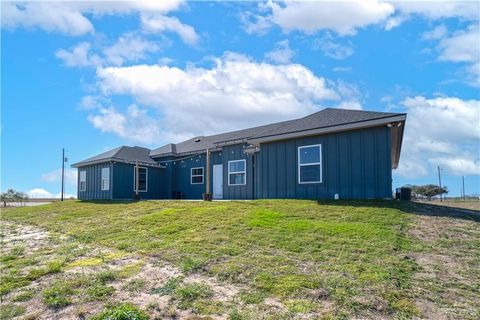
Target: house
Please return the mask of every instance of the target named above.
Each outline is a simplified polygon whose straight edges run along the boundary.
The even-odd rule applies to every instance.
[[[201,199],[203,194],[211,192],[214,199],[254,199],[275,198],[332,199],[336,197],[350,199],[392,198],[392,169],[398,168],[406,114],[350,110],[328,108],[302,118],[241,130],[208,136],[200,136],[175,144],[171,143],[152,150],[146,148],[122,146],[79,162],[73,165],[78,171],[78,198],[85,200],[110,199],[132,199],[136,197],[143,199]]]

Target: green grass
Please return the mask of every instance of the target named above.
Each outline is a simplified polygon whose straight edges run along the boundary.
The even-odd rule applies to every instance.
[[[115,306],[107,307],[103,312],[90,319],[94,320],[147,320],[150,318],[146,314],[135,306],[131,304],[123,304]]]
[[[403,204],[388,201],[368,202],[327,202],[320,204],[315,201],[287,200],[261,200],[245,202],[176,202],[148,201],[132,203],[94,203],[70,202],[5,210],[5,219],[32,224],[67,235],[82,243],[105,246],[128,253],[159,256],[178,266],[184,273],[199,272],[214,276],[221,280],[248,286],[241,298],[245,303],[259,303],[270,296],[284,301],[292,312],[305,312],[317,308],[321,301],[312,298],[319,289],[324,293],[322,299],[331,301],[334,306],[333,316],[365,316],[369,313],[412,316],[417,313],[408,293],[416,266],[413,260],[404,258],[413,245],[405,233],[412,220]],[[77,266],[99,266],[102,259],[89,258],[68,263],[65,268]],[[126,277],[138,271],[143,265],[137,264],[125,268],[114,277]],[[193,303],[188,298],[188,291],[178,297],[188,305]]]
[[[173,298],[178,300],[178,304],[179,308],[184,309],[192,308],[196,302],[200,302],[198,300],[210,298],[214,294],[211,288],[204,284],[194,283],[190,283],[188,284],[183,284],[177,287],[173,292]]]
[[[43,291],[43,297],[44,301],[50,308],[57,309],[64,307],[72,303],[71,297],[74,293],[74,290],[69,282],[63,281],[56,281],[48,288]]]
[[[26,309],[25,307],[18,305],[10,304],[6,304],[2,303],[0,306],[0,320],[7,320],[11,319],[15,317],[18,317],[24,314]]]

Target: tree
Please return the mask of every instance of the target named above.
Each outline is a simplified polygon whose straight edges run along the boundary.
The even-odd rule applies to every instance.
[[[22,192],[14,190],[15,189],[8,189],[7,192],[4,192],[0,194],[0,198],[3,203],[3,206],[6,207],[8,201],[9,202],[21,202],[22,204],[28,199],[28,195]]]
[[[441,187],[437,185],[429,184],[430,185],[416,186],[412,186],[412,189],[415,194],[418,194],[426,197],[430,201],[432,197],[443,194],[447,194],[449,192],[448,191],[447,187]]]

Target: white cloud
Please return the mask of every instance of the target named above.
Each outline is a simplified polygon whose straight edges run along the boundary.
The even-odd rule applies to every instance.
[[[123,65],[125,61],[137,61],[146,58],[146,53],[157,52],[159,49],[158,45],[150,41],[141,38],[132,33],[127,33],[119,38],[116,43],[111,46],[104,49],[103,53],[105,57],[109,62],[109,64],[118,66]]]
[[[127,62],[135,62],[146,58],[148,53],[156,52],[160,50],[158,45],[139,36],[133,33],[126,33],[118,38],[116,42],[109,46],[97,49],[102,53],[93,53],[91,44],[87,42],[82,42],[73,47],[68,50],[64,49],[57,50],[55,54],[58,59],[62,60],[65,66],[70,67],[95,67],[112,65],[117,66],[123,65]]]
[[[265,56],[268,60],[281,64],[285,64],[290,63],[290,62],[293,57],[295,53],[290,47],[289,45],[289,41],[288,40],[284,40],[276,43],[275,49],[271,51],[266,53]]]
[[[160,114],[162,126],[153,137],[159,135],[166,141],[170,140],[174,142],[190,136],[222,132],[299,117],[315,111],[322,107],[323,102],[339,100],[340,96],[334,87],[323,78],[315,76],[308,68],[297,64],[276,65],[256,62],[240,54],[228,53],[221,57],[213,59],[214,67],[208,68],[191,66],[181,69],[175,67],[152,65],[101,68],[97,70],[98,83],[105,96],[118,95],[130,95],[140,104],[151,107]],[[104,109],[101,114],[89,119],[98,128],[115,133],[121,136],[133,136],[129,132],[134,129],[127,124],[131,117],[113,109]],[[137,135],[140,141],[146,134]]]
[[[30,198],[53,198],[53,194],[44,189],[40,188],[35,188],[28,191],[27,194]]]
[[[2,27],[13,28],[21,26],[29,29],[34,28],[40,28],[49,32],[57,32],[74,36],[78,36],[88,33],[93,32],[94,28],[91,22],[79,11],[64,4],[66,3],[54,2],[45,3],[43,2],[30,2],[18,3],[1,1],[2,17]]]
[[[415,15],[431,21],[450,18],[457,18],[468,21],[479,21],[480,4],[476,1],[388,1],[372,0],[340,1],[302,1],[274,2],[270,0],[265,4],[259,4],[259,13],[255,14],[248,12],[241,15],[241,20],[247,33],[263,34],[273,26],[277,25],[285,32],[295,30],[310,34],[323,30],[332,31],[341,36],[356,34],[357,30],[372,25],[384,25],[385,30],[391,30]]]
[[[422,39],[427,40],[436,40],[444,38],[447,35],[448,31],[446,26],[442,24],[429,31],[423,33],[422,35]]]
[[[23,1],[1,2],[2,15],[2,27],[10,28],[23,27],[28,29],[37,28],[50,32],[56,32],[74,36],[83,35],[94,31],[94,26],[86,15],[100,16],[105,15],[141,13],[165,13],[176,9],[180,6],[181,2],[176,0],[166,1],[150,1],[147,0],[143,1],[59,1],[43,2],[37,1],[25,2]]]
[[[355,34],[358,29],[382,22],[394,12],[394,6],[388,3],[375,0],[360,0],[356,1],[347,1],[327,2],[319,1],[297,2],[285,2],[281,4],[271,1],[265,6],[269,9],[269,15],[258,15],[252,18],[255,21],[244,21],[245,28],[249,33],[264,32],[270,25],[277,25],[285,32],[297,30],[308,34],[312,34],[320,30],[329,30],[343,36]],[[266,9],[262,6],[262,10]]]
[[[439,47],[442,51],[439,58],[440,60],[456,62],[476,62],[480,60],[480,34],[479,25],[472,25],[467,30],[459,32],[450,37],[440,40]]]
[[[362,110],[363,108],[362,104],[357,100],[350,100],[346,101],[343,101],[335,107],[338,108],[343,109]]]
[[[68,50],[64,49],[60,49],[56,51],[55,55],[58,59],[62,60],[65,66],[70,67],[83,67],[95,65],[99,64],[102,61],[98,55],[91,55],[90,52],[91,44],[87,42],[81,42]]]
[[[480,24],[470,26],[466,30],[458,32],[451,36],[443,39],[439,42],[438,48],[440,51],[439,60],[457,63],[463,63],[465,66],[464,70],[467,76],[467,82],[476,87],[480,87]]]
[[[61,180],[61,173],[62,175],[61,169],[57,169],[50,172],[41,175],[41,180],[45,182],[60,182]],[[77,183],[77,170],[71,169],[65,169],[64,174],[65,182],[69,184],[76,185]]]
[[[97,96],[87,95],[83,97],[82,97],[81,101],[78,106],[82,109],[87,110],[98,109],[102,107],[104,103],[109,102],[108,100],[101,96]]]
[[[33,188],[27,192],[27,195],[31,198],[37,199],[40,198],[46,198],[51,199],[55,198],[57,199],[61,198],[61,193],[58,193],[54,194],[42,188]],[[65,199],[76,198],[76,196],[77,195],[64,193],[64,197]]]
[[[104,132],[109,132],[114,133],[123,138],[132,141],[145,143],[149,144],[157,142],[160,138],[160,132],[159,123],[147,115],[147,111],[141,109],[135,105],[129,105],[125,115],[113,107],[99,109],[97,113],[89,115],[88,120],[92,123],[94,127]]]
[[[418,15],[431,20],[435,20],[445,18],[461,18],[467,20],[478,20],[479,16],[478,13],[480,9],[480,4],[475,1],[397,1],[391,3],[393,3],[397,11],[404,15]]]
[[[142,15],[141,21],[143,30],[149,33],[162,33],[166,31],[177,33],[186,44],[193,45],[197,44],[199,37],[195,30],[192,26],[181,23],[178,19],[174,17],[170,17],[163,15]]]
[[[321,50],[325,56],[335,59],[340,60],[344,59],[352,55],[354,51],[350,43],[348,46],[333,42],[331,35],[327,35],[327,36],[320,38],[315,39],[313,46],[313,50]]]
[[[422,96],[405,99],[402,103],[405,107],[407,112],[406,128],[398,174],[407,177],[421,177],[432,173],[438,164],[449,174],[459,175],[480,174],[480,147],[478,143],[480,139],[480,100],[462,100],[458,98],[446,97],[428,99]]]

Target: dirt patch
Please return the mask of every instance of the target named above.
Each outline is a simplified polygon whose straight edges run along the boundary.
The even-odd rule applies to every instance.
[[[416,261],[418,268],[413,280],[412,293],[415,297],[416,304],[421,313],[421,317],[427,319],[477,319],[480,315],[480,294],[478,288],[478,275],[480,271],[480,223],[474,219],[464,218],[459,210],[442,207],[429,206],[420,209],[409,232],[417,247],[411,255]],[[450,216],[448,210],[452,210]]]
[[[205,315],[213,319],[226,319],[232,310],[245,307],[251,314],[264,315],[288,312],[287,308],[281,301],[269,298],[259,305],[243,306],[238,293],[246,288],[220,282],[216,278],[194,273],[186,274],[176,267],[156,257],[149,257],[117,251],[106,248],[78,243],[71,239],[51,234],[33,226],[2,222],[2,254],[13,252],[15,248],[22,247],[7,266],[2,266],[2,276],[28,277],[33,269],[46,270],[49,261],[62,261],[62,268],[51,272],[41,271],[45,273],[29,282],[14,288],[2,296],[2,303],[25,308],[22,317],[40,319],[83,319],[101,312],[107,304],[126,302],[131,302],[147,312],[152,318],[173,319],[187,319]],[[64,306],[54,308],[46,303],[44,291],[59,282],[70,288],[65,290],[66,298],[69,302]],[[160,293],[172,280],[179,279],[178,286],[182,287],[203,288],[209,295],[197,299],[188,295],[177,297],[171,292]],[[103,284],[98,278],[102,272],[112,278]],[[15,298],[30,292],[33,296],[25,301]],[[108,294],[104,297],[101,290],[108,290]],[[31,265],[22,265],[31,258]]]

